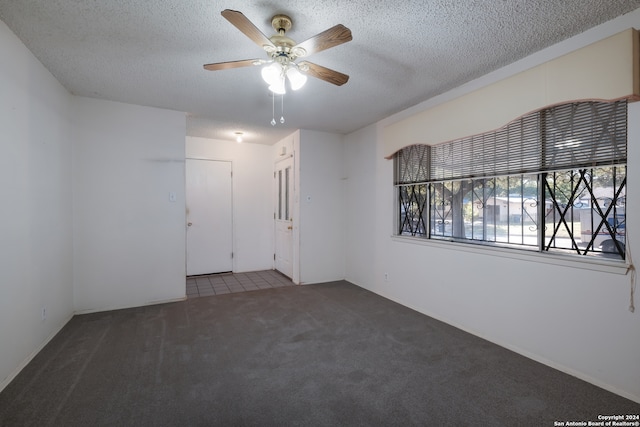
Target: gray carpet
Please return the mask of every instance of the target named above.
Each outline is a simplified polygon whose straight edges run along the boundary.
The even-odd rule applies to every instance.
[[[640,405],[552,369],[380,297],[345,281],[325,284],[280,288],[199,298],[176,303],[86,315],[75,316],[0,395],[0,426],[406,426],[410,425],[553,426],[555,421],[596,421],[599,414],[640,414]]]

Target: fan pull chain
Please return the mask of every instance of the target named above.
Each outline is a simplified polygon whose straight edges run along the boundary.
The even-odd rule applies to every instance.
[[[270,123],[273,126],[275,126],[277,122],[276,123],[275,116],[275,98],[276,94],[272,92],[271,94],[272,100],[272,119]],[[279,120],[280,123],[283,124],[285,123],[284,112],[284,94],[282,94],[281,97],[281,116]]]
[[[275,116],[275,94],[272,93],[272,116],[271,125],[274,126],[276,125]]]
[[[284,116],[284,95],[285,94],[281,95],[281,114],[280,123],[283,124],[284,124],[285,121]]]

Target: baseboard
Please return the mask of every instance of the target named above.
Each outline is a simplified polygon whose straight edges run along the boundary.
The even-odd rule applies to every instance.
[[[171,299],[151,301],[140,304],[123,305],[106,307],[102,308],[90,309],[76,311],[74,314],[78,315],[110,311],[141,307],[155,305],[177,302],[183,301],[187,299],[186,294],[185,296]]]
[[[0,382],[0,392],[2,392],[6,386],[8,386],[17,376],[35,357],[66,325],[73,317],[76,314],[72,314],[57,328],[39,345],[12,371],[5,379]]]

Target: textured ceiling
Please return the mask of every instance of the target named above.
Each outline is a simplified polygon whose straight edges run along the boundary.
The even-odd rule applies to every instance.
[[[295,2],[276,0],[252,2],[233,0],[225,2],[193,0],[0,0],[0,17],[58,80],[73,94],[187,112],[187,134],[229,140],[235,131],[243,131],[247,142],[272,143],[298,128],[345,133],[351,132],[616,17],[640,7],[640,0],[406,0],[394,2],[375,0],[299,0]],[[269,21],[274,14],[285,13],[293,18],[293,27],[287,34],[298,43],[340,22],[352,30],[353,41],[309,56],[308,60],[350,75],[350,80],[341,88],[312,77],[299,92],[289,92],[284,99],[285,125],[271,126],[272,100],[256,66],[211,72],[203,70],[202,65],[208,63],[267,57],[262,50],[219,14],[224,9],[239,10],[267,36],[274,34]],[[276,119],[280,114],[280,99],[276,97]]]

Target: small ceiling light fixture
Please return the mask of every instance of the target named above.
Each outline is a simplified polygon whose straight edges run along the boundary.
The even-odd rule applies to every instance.
[[[237,143],[242,143],[243,141],[243,133],[241,132],[235,132],[235,139]]]

